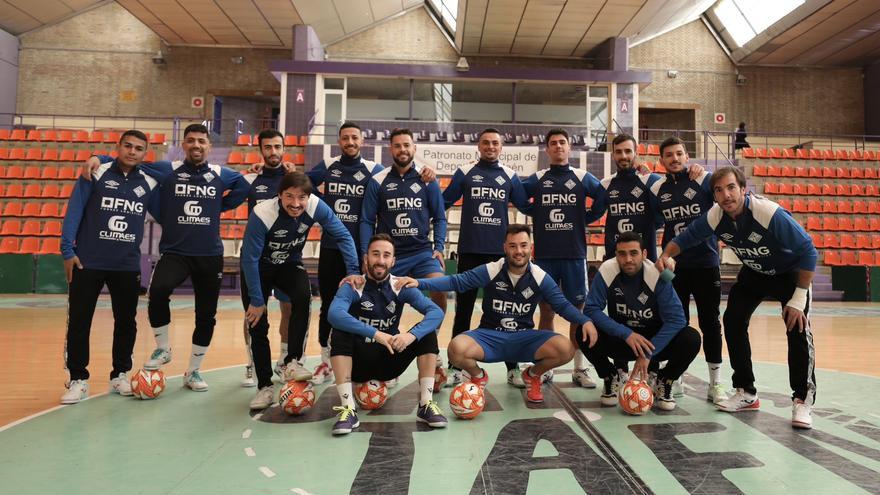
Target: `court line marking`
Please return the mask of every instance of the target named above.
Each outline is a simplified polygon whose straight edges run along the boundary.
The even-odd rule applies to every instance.
[[[276,474],[272,470],[265,466],[260,466],[258,469],[262,474],[268,478],[272,478],[276,476]]]
[[[257,421],[262,417],[263,413],[258,413],[251,417],[251,418],[253,421]]]
[[[252,431],[251,429],[245,429],[242,433],[242,439],[249,439],[251,435]]]
[[[303,489],[299,488],[291,488],[290,491],[299,495],[312,495],[311,493]]]
[[[255,451],[250,447],[246,447],[244,450],[245,454],[249,457],[255,457],[256,455]]]

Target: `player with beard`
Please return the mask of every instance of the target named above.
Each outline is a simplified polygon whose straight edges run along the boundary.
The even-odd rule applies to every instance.
[[[482,307],[483,313],[479,328],[465,332],[451,340],[448,349],[450,362],[468,373],[471,381],[484,388],[488,381],[488,374],[476,363],[508,361],[536,363],[522,371],[521,376],[527,388],[526,397],[529,402],[543,403],[542,374],[571,360],[574,354],[573,341],[576,329],[587,336],[589,346],[596,341],[596,329],[588,317],[569,303],[550,276],[530,260],[532,245],[530,238],[531,230],[527,225],[512,224],[508,227],[504,247],[505,257],[460,274],[430,279],[401,279],[397,287],[410,287],[433,291],[463,291],[482,288],[484,292]],[[550,329],[535,330],[533,316],[539,301],[547,301],[554,310],[574,325],[568,338]]]
[[[284,136],[279,132],[273,129],[265,129],[258,134],[258,144],[263,160],[258,172],[245,174],[244,178],[251,184],[251,189],[247,197],[248,211],[252,213],[257,204],[277,198],[278,194],[278,186],[287,171],[282,162],[284,154]],[[283,365],[288,349],[288,329],[292,308],[289,297],[277,288],[272,288],[272,293],[279,302],[281,317],[279,324],[280,344],[280,352],[275,367],[275,373],[280,376],[283,372]],[[246,321],[243,328],[248,355],[249,363],[246,367],[244,379],[241,386],[248,387],[256,386],[253,368],[253,358],[251,354],[250,335]]]
[[[333,408],[339,413],[331,431],[335,435],[347,434],[359,426],[352,393],[352,381],[359,383],[374,379],[385,381],[398,378],[408,367],[413,360],[417,361],[419,381],[419,405],[416,419],[434,428],[446,427],[447,421],[437,404],[433,401],[434,373],[438,355],[437,331],[443,319],[443,312],[417,289],[396,288],[397,277],[390,274],[395,264],[395,246],[390,236],[380,233],[370,238],[364,260],[366,268],[365,280],[358,290],[348,283],[340,287],[331,305],[329,317],[332,328],[331,359],[341,406]],[[401,332],[398,328],[404,304],[408,304],[424,315],[424,319],[407,332]]]
[[[355,245],[348,231],[323,201],[311,194],[312,186],[307,176],[301,172],[293,172],[284,176],[278,187],[277,199],[261,203],[255,207],[248,221],[241,254],[241,262],[244,281],[242,285],[242,302],[245,307],[259,389],[250,404],[251,409],[261,409],[269,406],[274,399],[268,330],[269,326],[266,309],[266,297],[271,287],[278,287],[291,298],[293,305],[289,352],[284,359],[285,369],[281,379],[286,381],[310,379],[311,375],[300,362],[304,351],[309,322],[308,316],[311,299],[311,289],[308,275],[302,263],[302,250],[311,227],[316,223],[334,237],[341,250],[347,272],[353,274],[359,271]]]

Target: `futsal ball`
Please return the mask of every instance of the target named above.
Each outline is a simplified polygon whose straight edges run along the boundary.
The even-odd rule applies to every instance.
[[[482,412],[485,405],[484,395],[482,389],[476,384],[472,382],[465,382],[456,386],[451,392],[449,401],[451,409],[456,416],[462,419],[473,419]]]
[[[284,385],[279,394],[279,404],[283,411],[291,415],[299,415],[309,410],[315,404],[315,395],[311,382],[291,380]]]
[[[448,381],[448,376],[447,369],[441,366],[435,367],[434,381],[434,385],[433,389],[434,393],[439,393],[442,388]]]
[[[619,393],[619,403],[622,409],[627,413],[633,415],[642,415],[649,411],[653,405],[654,399],[653,391],[647,382],[636,379],[631,379],[624,384]]]
[[[355,392],[355,398],[362,409],[369,410],[373,410],[381,408],[387,400],[388,394],[387,388],[385,382],[375,379],[359,384]]]
[[[151,371],[142,369],[132,375],[130,382],[133,396],[139,399],[153,399],[158,397],[165,388],[166,383],[164,373],[160,370],[153,370]]]

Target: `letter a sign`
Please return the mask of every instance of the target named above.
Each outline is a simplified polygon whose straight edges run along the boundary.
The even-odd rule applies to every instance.
[[[622,98],[621,100],[620,98],[620,103],[619,112],[622,113],[629,113],[630,103],[630,99],[626,98]]]
[[[298,88],[296,90],[296,100],[295,98],[296,103],[304,103],[304,89]]]

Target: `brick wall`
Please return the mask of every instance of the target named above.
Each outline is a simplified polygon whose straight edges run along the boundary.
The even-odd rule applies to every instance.
[[[736,67],[726,56],[704,24],[698,20],[635,47],[630,50],[630,68],[638,70],[650,70],[653,74],[653,83],[640,92],[640,107],[673,108],[696,105],[696,119],[698,130],[732,131],[740,120],[747,122],[751,132],[800,132],[814,134],[860,134],[864,132],[864,95],[861,69],[816,69],[741,67],[738,71],[748,79],[744,86],[736,86]],[[725,113],[728,121],[726,125],[715,124],[712,117],[715,112]],[[679,72],[675,79],[668,78],[666,72],[671,69]]]
[[[267,70],[268,61],[289,58],[290,50],[164,47],[159,37],[122,7],[112,3],[72,18],[56,25],[21,36],[19,83],[16,112],[27,114],[135,116],[193,116],[206,114],[191,108],[190,98],[225,91],[280,91],[280,84]],[[164,65],[154,65],[150,59],[160,48],[166,53]],[[233,64],[230,58],[244,56],[245,62],[240,65]],[[207,98],[205,108],[211,109],[211,99]]]

